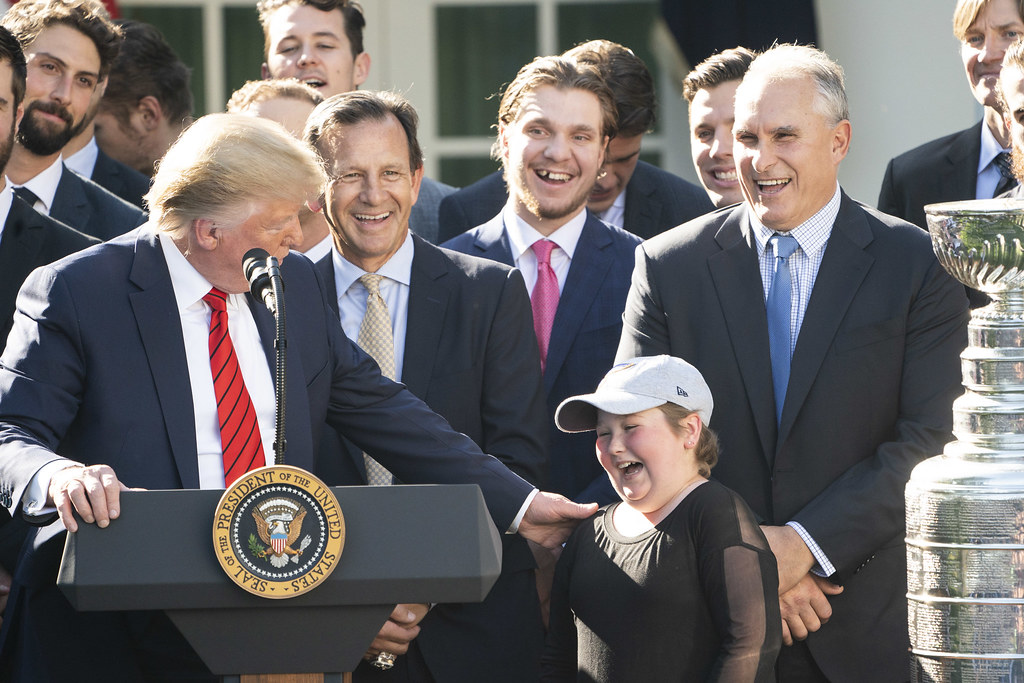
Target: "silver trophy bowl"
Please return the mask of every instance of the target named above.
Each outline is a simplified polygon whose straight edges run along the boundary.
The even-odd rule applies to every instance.
[[[992,303],[971,313],[968,346],[961,356],[965,393],[953,403],[954,437],[941,454],[916,466],[906,489],[909,630],[913,656],[912,677],[914,681],[1024,682],[1024,243],[1024,201],[994,199],[929,205],[925,207],[934,251],[943,267],[964,284],[990,295]]]

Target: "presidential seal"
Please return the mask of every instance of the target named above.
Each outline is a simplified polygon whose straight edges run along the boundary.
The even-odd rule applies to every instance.
[[[326,485],[306,470],[282,465],[261,468],[247,473],[226,490],[217,507],[213,528],[214,549],[221,567],[232,580],[248,592],[267,598],[289,598],[309,591],[321,584],[334,569],[341,555],[345,537],[344,517],[334,495]]]

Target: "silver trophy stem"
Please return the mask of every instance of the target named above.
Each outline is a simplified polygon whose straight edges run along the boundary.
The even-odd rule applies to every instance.
[[[1024,203],[991,200],[926,206],[934,248],[941,264],[963,283],[990,293],[993,303],[973,312],[969,326],[969,344],[961,356],[965,392],[953,405],[955,440],[946,446],[942,455],[925,460],[914,470],[906,490],[909,630],[913,656],[913,681],[1006,682],[1024,681],[1024,247]]]

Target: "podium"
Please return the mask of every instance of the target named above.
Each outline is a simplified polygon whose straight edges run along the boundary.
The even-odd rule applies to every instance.
[[[57,584],[76,610],[164,610],[213,673],[218,675],[352,672],[396,603],[482,602],[500,573],[501,543],[477,485],[420,486],[406,485],[385,487],[332,487],[345,519],[346,536],[342,555],[333,573],[316,589],[287,600],[272,600],[250,594],[232,582],[217,562],[212,541],[213,515],[223,490],[122,491],[121,515],[105,529],[82,523],[77,533],[68,535]]]

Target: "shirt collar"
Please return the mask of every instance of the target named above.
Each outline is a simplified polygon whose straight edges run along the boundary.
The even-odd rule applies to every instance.
[[[407,231],[403,243],[387,262],[378,269],[375,273],[408,286],[411,279],[411,271],[414,252],[414,245],[409,231]],[[334,267],[337,293],[339,298],[363,275],[367,272],[344,258],[335,246],[332,250],[332,258]]]
[[[516,261],[538,240],[545,239],[555,242],[560,249],[571,259],[587,219],[588,210],[584,210],[558,228],[546,237],[524,221],[516,214],[511,198],[502,211],[502,216],[505,227],[508,234],[513,255]]]
[[[99,150],[94,135],[83,148],[64,159],[65,165],[73,171],[86,178],[91,178],[93,174],[98,157]]]
[[[63,162],[59,155],[51,165],[29,180],[23,185],[35,194],[49,213],[52,208],[57,188],[63,172]]]
[[[822,208],[806,221],[800,225],[786,232],[786,234],[796,238],[799,246],[807,256],[813,256],[826,245],[839,210],[841,199],[841,191],[837,181],[835,192],[831,199]],[[762,224],[748,205],[747,214],[756,240],[759,257],[763,256],[768,241],[776,232]]]
[[[188,261],[169,236],[163,233],[157,232],[157,239],[161,246],[168,269],[179,313],[192,309],[197,305],[202,305],[202,299],[214,286]],[[241,300],[242,294],[229,294],[227,298],[227,308],[235,309],[242,305]],[[156,230],[148,225],[141,230]]]
[[[983,123],[981,127],[981,149],[979,157],[979,163],[977,171],[979,173],[989,166],[997,155],[1002,152],[1010,150],[1002,148],[988,127]]]
[[[0,183],[4,184],[0,192],[0,232],[6,224],[13,200],[13,191],[12,186],[5,176],[0,175]]]

